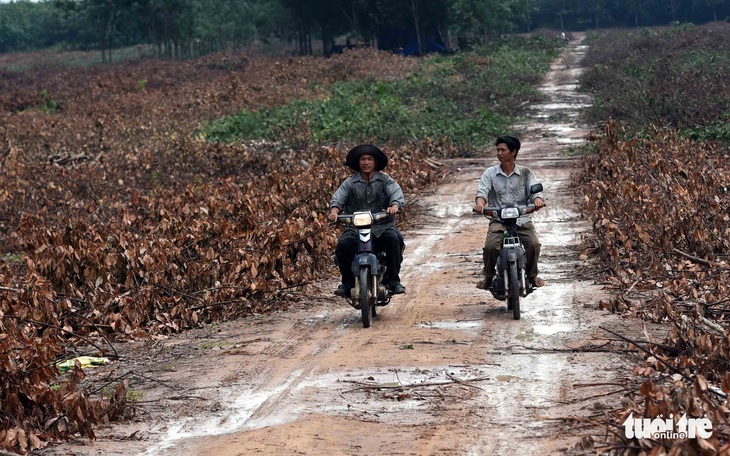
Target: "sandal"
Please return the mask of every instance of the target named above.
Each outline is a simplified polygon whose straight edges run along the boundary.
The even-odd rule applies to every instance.
[[[476,288],[483,290],[489,290],[491,285],[492,279],[493,278],[482,277],[479,281],[476,286]]]
[[[545,285],[545,281],[542,278],[538,277],[534,277],[531,281],[534,287],[537,288],[541,287]]]

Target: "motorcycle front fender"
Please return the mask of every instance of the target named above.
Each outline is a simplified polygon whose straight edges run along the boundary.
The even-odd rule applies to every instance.
[[[359,277],[359,272],[361,267],[365,266],[369,267],[372,274],[379,274],[379,264],[377,258],[375,254],[369,253],[357,254],[352,265],[352,272],[355,277]]]

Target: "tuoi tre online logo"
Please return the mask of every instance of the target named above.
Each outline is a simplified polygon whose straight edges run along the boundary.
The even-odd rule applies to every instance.
[[[669,418],[665,419],[661,416],[653,419],[645,418],[633,418],[633,412],[624,422],[625,434],[627,438],[648,438],[657,439],[698,438],[708,439],[712,434],[713,423],[707,418],[687,418],[685,413],[675,424],[671,413]]]

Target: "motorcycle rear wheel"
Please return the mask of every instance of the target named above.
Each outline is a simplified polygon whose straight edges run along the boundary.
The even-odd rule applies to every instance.
[[[520,319],[520,286],[518,270],[516,262],[511,264],[510,265],[509,283],[508,300],[508,307],[511,307],[513,313],[513,317],[516,321]]]
[[[370,328],[372,321],[372,312],[368,295],[370,281],[369,280],[369,269],[365,267],[362,267],[359,272],[359,293],[358,300],[361,310],[363,328]]]

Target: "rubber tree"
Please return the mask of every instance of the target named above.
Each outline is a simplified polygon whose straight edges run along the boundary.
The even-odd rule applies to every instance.
[[[590,18],[591,26],[592,28],[596,29],[601,25],[606,25],[610,20],[609,14],[606,5],[607,0],[584,0],[577,5],[577,12],[579,17]]]
[[[726,0],[704,0],[705,5],[712,9],[713,20],[718,21],[717,11],[717,7],[726,4]]]
[[[514,14],[516,25],[523,27],[529,33],[532,29],[533,18],[539,11],[539,0],[513,0],[510,4],[510,8]]]
[[[529,30],[532,16],[536,11],[538,2],[534,0],[513,0],[509,1],[487,0],[456,0],[450,6],[450,24],[452,30],[464,40],[471,36],[478,36],[480,42],[485,43],[502,34],[518,29],[522,23]]]
[[[547,13],[545,17],[557,16],[559,22],[558,25],[561,30],[566,30],[566,17],[571,14],[574,14],[576,10],[576,0],[543,0],[542,5],[542,9]]]

